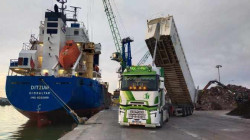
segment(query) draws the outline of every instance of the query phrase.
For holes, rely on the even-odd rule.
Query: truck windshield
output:
[[[158,76],[154,76],[156,75],[152,76],[124,76],[122,77],[121,86],[121,90],[128,91],[128,90],[131,91],[157,91],[158,89]]]

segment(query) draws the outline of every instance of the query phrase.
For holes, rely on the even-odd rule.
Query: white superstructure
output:
[[[59,12],[58,10],[46,12],[44,21],[40,21],[39,31],[39,35],[37,39],[32,35],[29,43],[25,43],[21,51],[20,51],[18,59],[12,59],[10,65],[10,70],[15,73],[23,75],[42,76],[48,75],[61,76],[79,76],[77,75],[84,76],[90,78],[94,76],[100,78],[99,67],[97,71],[99,63],[99,56],[101,53],[101,44],[94,44],[89,41],[88,32],[85,27],[83,23],[77,22],[76,15],[76,10],[75,12],[74,18],[67,18],[64,12],[65,8]],[[72,41],[76,44],[80,52],[80,54],[70,69],[66,69],[61,65],[59,61],[61,52],[66,45],[67,41]],[[79,7],[73,7],[75,10]],[[63,53],[68,53],[67,50]]]

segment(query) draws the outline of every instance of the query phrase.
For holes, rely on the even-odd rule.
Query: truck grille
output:
[[[128,114],[128,118],[133,119],[146,119],[146,112],[143,110],[138,110],[132,109],[134,110],[129,110]]]
[[[144,102],[138,102],[132,101],[134,102],[130,102],[130,104],[135,105],[144,105]]]

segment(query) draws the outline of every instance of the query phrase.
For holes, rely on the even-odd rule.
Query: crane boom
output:
[[[109,24],[113,38],[115,44],[116,50],[117,52],[121,53],[121,49],[122,45],[121,43],[122,41],[118,27],[116,21],[115,16],[113,12],[111,4],[109,0],[103,0],[103,1],[105,12],[107,16]]]

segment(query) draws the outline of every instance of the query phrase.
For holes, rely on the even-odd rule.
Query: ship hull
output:
[[[63,77],[57,78],[53,76],[8,76],[6,83],[6,94],[10,102],[16,109],[27,117],[31,120],[36,121],[46,121],[46,123],[56,121],[66,121],[73,120],[68,113],[63,107],[65,104],[73,110],[81,117],[89,117],[104,108],[104,101],[105,93],[103,85],[96,81],[88,78],[74,77],[67,78]],[[43,80],[47,85],[42,82]]]

